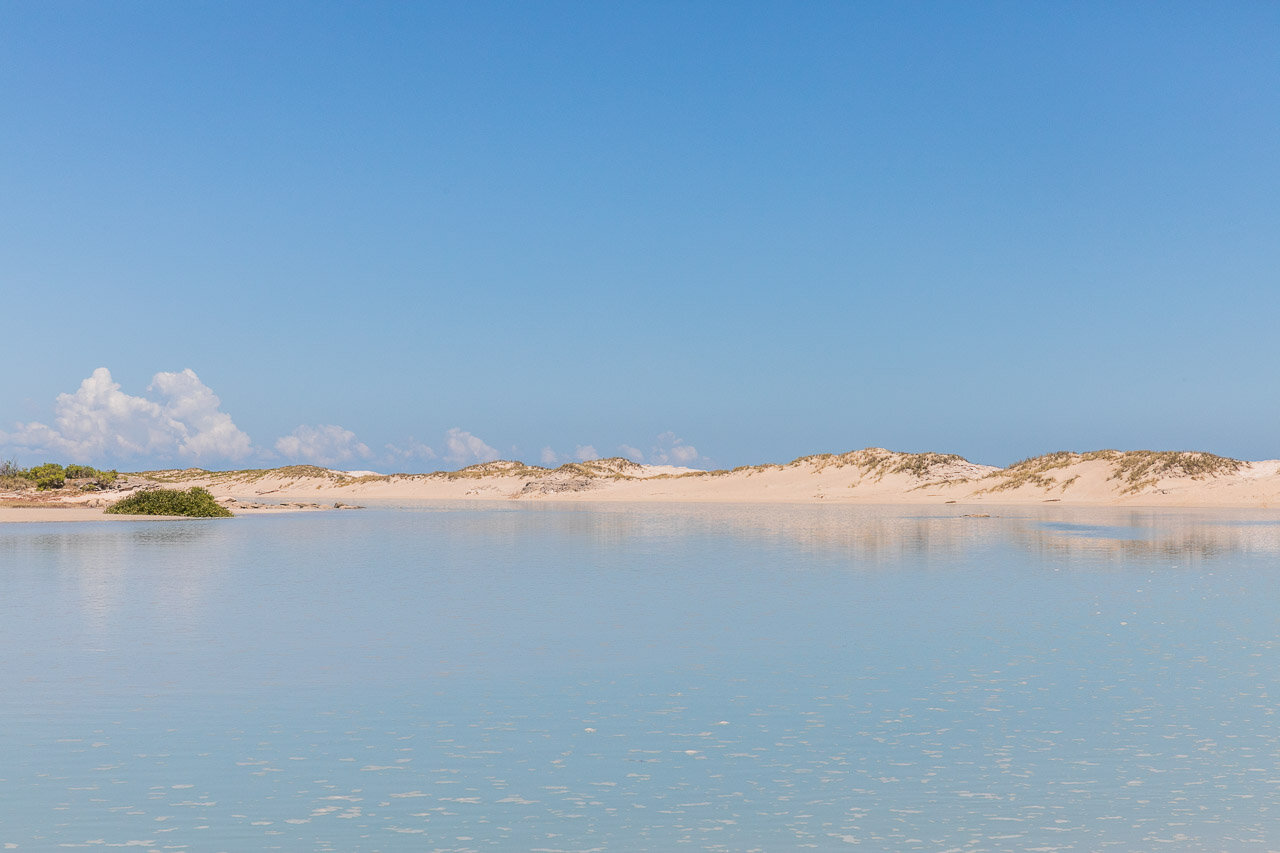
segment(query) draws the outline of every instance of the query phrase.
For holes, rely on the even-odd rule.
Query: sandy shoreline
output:
[[[804,457],[785,464],[752,466],[731,471],[659,473],[625,460],[604,460],[546,469],[509,462],[488,463],[449,473],[355,477],[324,469],[295,467],[253,472],[154,472],[175,485],[202,485],[216,496],[242,499],[334,501],[464,501],[469,500],[700,503],[829,503],[987,506],[992,505],[1042,505],[1178,507],[1280,507],[1280,461],[1243,462],[1205,454],[1102,451],[1084,454],[1052,454],[1001,469],[942,454],[903,454],[873,448],[844,454]]]
[[[132,490],[151,487],[204,487],[236,514],[331,510],[365,502],[535,501],[663,503],[893,504],[967,507],[1048,505],[1213,508],[1280,508],[1280,460],[1248,462],[1199,453],[1128,451],[1049,454],[1001,468],[976,464],[955,455],[895,453],[875,447],[859,451],[803,457],[792,462],[709,472],[646,466],[622,459],[575,463],[551,469],[500,460],[449,472],[385,475],[300,466],[260,470],[215,472],[196,469],[145,472],[129,476],[129,486],[117,492],[43,497],[46,505],[33,508],[0,506],[0,522],[128,519],[137,517],[103,515],[103,507]]]

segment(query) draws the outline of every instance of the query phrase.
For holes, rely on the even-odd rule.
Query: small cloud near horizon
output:
[[[289,459],[328,467],[340,463],[348,462],[357,458],[368,459],[373,455],[368,446],[359,441],[354,433],[337,425],[300,425],[291,434],[278,438],[274,446],[281,455]]]
[[[618,447],[622,455],[638,463],[643,462],[645,457],[643,452],[636,448],[626,444],[623,444]]]
[[[384,446],[389,459],[394,462],[401,462],[419,459],[426,460],[437,459],[438,455],[433,448],[410,437],[404,447],[389,443]]]
[[[444,458],[449,462],[460,465],[466,465],[494,461],[500,458],[499,452],[478,437],[459,428],[455,427],[448,430],[445,437],[446,454]]]
[[[651,450],[650,459],[653,464],[667,464],[688,467],[701,458],[695,446],[686,443],[672,431],[667,431],[657,437],[658,444]]]
[[[544,447],[540,454],[540,464],[544,467],[555,467],[571,459],[580,462],[590,461],[600,459],[601,456],[594,446],[589,445],[576,445],[572,454],[559,454],[549,446]]]
[[[668,431],[656,437],[655,444],[648,454],[633,445],[619,444],[618,449],[621,455],[635,462],[656,465],[672,465],[682,467],[691,467],[701,461],[707,461],[698,451],[696,447],[687,443],[672,431]],[[588,461],[602,458],[594,445],[576,445],[572,454],[560,454],[548,445],[542,449],[539,463],[545,467],[554,467],[572,459],[578,461]]]

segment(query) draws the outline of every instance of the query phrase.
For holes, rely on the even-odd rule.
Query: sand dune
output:
[[[568,464],[552,470],[509,460],[487,463],[449,472],[380,475],[363,472],[350,473],[309,466],[250,471],[212,472],[195,469],[150,472],[139,476],[158,484],[178,486],[202,485],[219,497],[259,501],[358,502],[362,500],[520,500],[680,502],[923,504],[1035,504],[1209,507],[1267,507],[1280,505],[1280,461],[1247,462],[1198,452],[1106,451],[1048,454],[1001,468],[974,463],[955,455],[931,453],[910,454],[872,448],[852,452],[801,457],[789,463],[751,466],[718,472],[648,466],[618,458]]]
[[[808,456],[783,464],[768,464],[716,471],[645,465],[619,458],[573,463],[550,469],[514,461],[496,461],[447,472],[384,475],[366,471],[346,472],[311,466],[217,472],[195,469],[155,471],[126,475],[121,488],[111,492],[0,493],[0,521],[102,519],[102,508],[138,488],[203,486],[237,514],[341,508],[373,501],[528,501],[908,504],[973,506],[1016,505],[1267,508],[1280,506],[1280,460],[1249,462],[1196,452],[1102,451],[1046,454],[1002,468],[977,464],[951,454],[893,452],[878,447],[845,453]]]

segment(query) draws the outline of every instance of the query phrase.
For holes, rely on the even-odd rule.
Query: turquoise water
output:
[[[728,850],[1280,850],[1280,514],[1006,509],[977,519],[934,509],[470,505],[180,522],[3,525],[0,536],[0,849],[114,848],[205,851]]]

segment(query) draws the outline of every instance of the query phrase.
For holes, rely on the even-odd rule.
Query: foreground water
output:
[[[0,848],[26,850],[96,847],[199,851],[662,850],[1272,850],[1280,848],[1280,740],[1274,692],[1280,668],[1280,513],[1010,510],[979,519],[931,509],[515,506],[500,504],[176,522],[4,525],[0,540]]]

